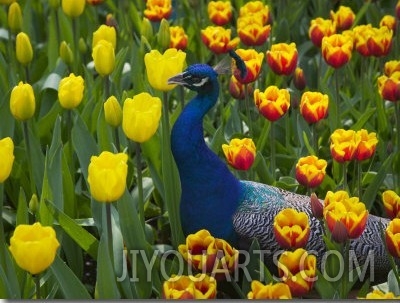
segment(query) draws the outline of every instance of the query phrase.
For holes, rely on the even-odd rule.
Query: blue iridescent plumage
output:
[[[172,128],[171,145],[173,155],[179,171],[182,193],[180,208],[182,227],[185,235],[194,233],[201,229],[208,229],[213,236],[227,240],[240,249],[242,243],[249,243],[253,238],[257,238],[262,249],[269,250],[271,254],[280,249],[274,238],[272,226],[275,215],[284,208],[290,207],[308,213],[311,227],[311,235],[306,248],[321,256],[325,250],[322,236],[323,232],[320,222],[311,215],[310,198],[264,184],[248,181],[238,180],[232,173],[224,162],[208,148],[203,136],[203,119],[206,114],[216,103],[218,99],[219,89],[218,74],[227,72],[230,68],[230,61],[218,65],[214,68],[205,64],[195,64],[188,67],[184,72],[169,79],[169,84],[179,84],[198,93],[185,107]],[[352,246],[357,256],[361,261],[367,256],[369,251],[373,252],[377,267],[386,269],[390,268],[386,254],[384,245],[380,236],[380,223],[387,224],[388,220],[370,215],[368,220],[366,229],[360,238],[352,242]],[[230,55],[235,59],[237,68],[243,68],[243,64],[235,53]]]

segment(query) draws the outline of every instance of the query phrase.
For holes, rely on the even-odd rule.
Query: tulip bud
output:
[[[158,44],[162,49],[166,49],[169,47],[170,41],[170,35],[169,24],[167,20],[166,19],[162,19],[160,25],[157,37],[158,43]]]
[[[294,85],[298,90],[302,90],[305,88],[306,84],[306,80],[304,74],[303,69],[299,67],[296,67],[294,74],[294,78],[293,79]]]
[[[115,54],[113,45],[109,42],[105,40],[100,40],[93,49],[92,54],[96,71],[102,76],[107,76],[113,72],[115,65]]]
[[[67,45],[66,41],[62,41],[60,45],[60,47],[59,51],[61,59],[68,65],[70,65],[72,64],[74,60],[74,56],[72,51],[68,44]]]
[[[107,26],[114,27],[114,28],[117,32],[118,26],[118,24],[116,20],[113,15],[109,13],[109,14],[106,15],[106,19],[105,23]]]
[[[318,219],[322,219],[323,217],[323,206],[322,204],[315,193],[312,193],[311,196],[311,208],[313,216],[317,218]]]
[[[113,127],[117,127],[121,125],[122,121],[122,109],[120,105],[115,96],[111,96],[105,101],[104,106],[105,119],[107,123],[108,124]]]
[[[141,26],[141,35],[145,37],[148,40],[152,38],[153,36],[153,30],[152,25],[149,19],[145,18],[143,18]]]
[[[11,93],[10,100],[10,110],[15,119],[22,121],[28,120],[34,115],[35,111],[35,98],[32,86],[28,83],[24,84],[21,80],[18,85],[14,87]]]
[[[398,1],[395,7],[395,14],[398,20],[399,18],[400,20],[400,1]]]
[[[17,59],[22,65],[26,65],[30,63],[32,61],[33,55],[33,51],[30,40],[28,35],[22,32],[20,32],[16,37],[16,55]]]
[[[15,2],[10,5],[8,12],[8,25],[11,31],[11,32],[16,33],[20,31],[22,27],[23,21],[22,14],[20,6],[17,2]]]
[[[34,214],[38,211],[39,207],[39,203],[38,198],[36,194],[33,194],[29,202],[29,210]]]
[[[87,45],[85,39],[82,38],[82,36],[79,40],[78,45],[79,51],[81,54],[85,54],[87,51]]]
[[[87,0],[62,0],[62,9],[64,13],[68,16],[72,18],[80,16],[83,12],[85,7],[86,1]]]

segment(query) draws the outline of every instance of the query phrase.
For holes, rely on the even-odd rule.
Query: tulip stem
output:
[[[0,183],[0,219],[1,217],[0,224],[0,242],[2,243],[6,243],[3,226],[3,218],[2,214],[3,206],[4,188],[4,183]],[[0,254],[0,264],[1,266],[5,266],[5,258],[4,254]]]
[[[33,175],[33,169],[31,159],[31,152],[29,136],[28,122],[27,121],[23,121],[23,132],[26,146],[27,160],[29,176],[30,177],[31,195],[36,194],[36,188]]]
[[[161,153],[162,161],[162,176],[164,191],[164,197],[169,216],[172,240],[173,247],[177,247],[183,240],[183,236],[181,228],[179,213],[179,198],[177,193],[177,189],[179,186],[177,178],[178,173],[173,161],[171,149],[170,134],[169,117],[168,94],[167,92],[163,92],[163,96],[162,100],[163,104],[162,115],[162,155]]]
[[[271,155],[271,166],[270,164],[273,181],[274,183],[276,180],[276,175],[275,177],[276,170],[275,159],[276,155],[274,137],[275,137],[274,122],[269,122],[271,123],[270,132],[270,137]]]
[[[105,75],[107,76],[104,76],[104,95],[103,99],[106,100],[107,100],[107,99],[110,95],[110,82],[109,75]]]
[[[40,274],[35,274],[37,275],[34,275],[35,286],[36,290],[36,300],[41,299],[40,282]]]
[[[79,73],[80,58],[79,57],[79,46],[78,27],[78,19],[79,18],[76,17],[72,18],[73,35],[74,43],[74,61],[73,59],[74,67],[74,71],[75,73]]]
[[[362,165],[361,161],[357,161],[357,174],[358,190],[358,196],[360,200],[362,197]]]
[[[115,143],[117,152],[120,152],[120,144],[119,131],[118,127],[114,127]]]
[[[346,190],[347,186],[347,163],[345,162],[342,163],[343,175],[343,186],[342,184],[343,190]]]
[[[113,262],[113,240],[112,231],[111,212],[111,203],[105,203],[106,209],[106,221],[107,237],[109,252],[111,262]]]
[[[248,133],[249,137],[252,137],[254,135],[253,132],[252,122],[251,117],[250,104],[250,100],[248,92],[248,83],[244,84],[245,103],[245,107],[247,119],[248,129],[249,127]]]
[[[143,189],[142,169],[141,164],[141,147],[139,142],[135,142],[136,159],[137,175],[138,198],[139,202],[138,203],[139,207],[139,211],[140,221],[144,229],[145,218],[144,215],[144,210]]]
[[[316,123],[312,123],[311,126],[312,143],[312,146],[314,150],[315,156],[319,157],[318,156],[318,141],[316,129]]]
[[[335,72],[335,85],[336,99],[335,114],[335,118],[336,120],[334,125],[335,125],[334,129],[336,129],[338,128],[340,124],[339,111],[340,103],[339,84],[339,69],[336,69]]]

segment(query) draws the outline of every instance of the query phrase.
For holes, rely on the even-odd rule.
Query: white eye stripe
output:
[[[197,83],[192,83],[193,86],[200,87],[204,85],[208,80],[209,78],[207,77],[202,79],[201,80],[201,81]]]

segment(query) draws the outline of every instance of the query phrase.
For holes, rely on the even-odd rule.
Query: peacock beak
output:
[[[169,85],[173,84],[184,85],[187,83],[184,80],[184,76],[183,78],[184,73],[179,73],[181,74],[178,74],[168,79],[167,82]]]

